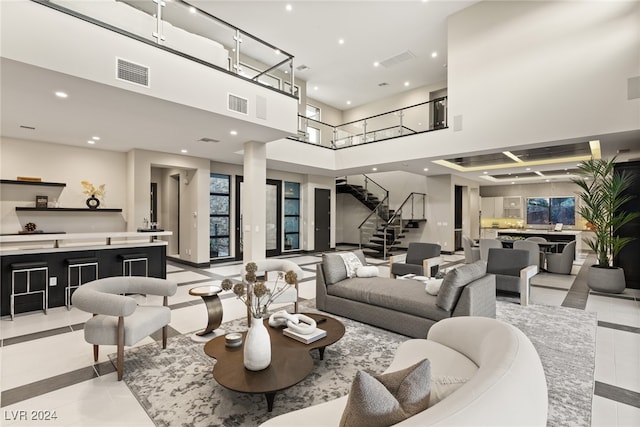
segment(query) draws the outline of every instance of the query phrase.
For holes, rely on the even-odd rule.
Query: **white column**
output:
[[[266,147],[264,143],[249,141],[244,144],[244,173],[242,201],[243,243],[243,258],[244,262],[259,260],[265,258],[266,248],[266,237],[265,233],[266,215]]]

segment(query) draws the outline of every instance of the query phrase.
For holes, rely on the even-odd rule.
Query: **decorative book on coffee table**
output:
[[[317,328],[310,334],[304,335],[294,331],[289,328],[285,328],[283,331],[284,335],[306,344],[309,344],[318,340],[326,336],[327,332],[324,330]]]

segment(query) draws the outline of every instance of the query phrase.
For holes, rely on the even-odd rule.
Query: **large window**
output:
[[[307,125],[307,129],[306,130],[308,138],[307,141],[311,143],[316,143],[316,144],[320,143],[320,129],[312,126]],[[306,107],[306,114],[305,112],[306,117],[317,121],[321,121],[321,112],[320,108],[309,104],[307,104]]]
[[[230,256],[230,175],[210,174],[210,257],[215,258],[226,257]]]
[[[300,184],[292,182],[285,182],[284,213],[284,229],[285,241],[284,250],[295,250],[300,249]]]

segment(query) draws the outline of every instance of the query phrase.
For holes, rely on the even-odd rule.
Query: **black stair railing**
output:
[[[405,231],[409,228],[418,228],[420,222],[426,221],[426,199],[427,195],[425,193],[411,192],[395,211],[391,211],[386,221],[375,222],[375,230],[379,233],[372,235],[379,238],[374,241],[379,248],[378,250],[384,259],[388,258],[390,249],[397,244]],[[372,236],[368,235],[366,225],[371,223],[370,219],[372,215],[371,213],[360,226],[360,246],[361,248],[368,243],[371,248]]]

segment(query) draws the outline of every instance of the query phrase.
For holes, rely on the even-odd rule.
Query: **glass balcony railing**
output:
[[[104,27],[146,43],[154,45],[205,65],[227,72],[287,94],[297,97],[297,89],[294,84],[294,56],[216,17],[181,0],[156,1],[152,0],[105,0],[97,1],[75,0],[31,0]]]
[[[333,149],[338,149],[415,134],[441,129],[448,127],[447,114],[447,96],[437,99],[340,125],[334,126],[299,115],[298,135],[289,137],[292,139]]]

